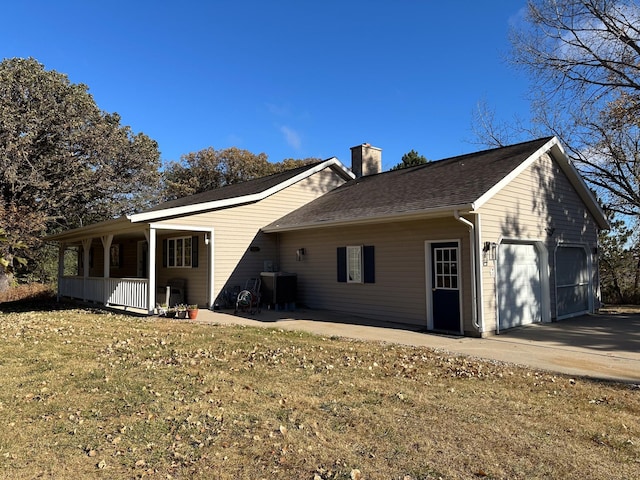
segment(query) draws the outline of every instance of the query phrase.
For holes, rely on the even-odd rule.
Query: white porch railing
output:
[[[60,277],[58,283],[58,295],[63,296],[79,299],[85,299],[84,294],[84,277]]]
[[[87,278],[77,277],[63,277],[59,279],[59,295],[62,296],[109,305],[129,307],[148,311],[148,279],[134,279],[91,277]]]

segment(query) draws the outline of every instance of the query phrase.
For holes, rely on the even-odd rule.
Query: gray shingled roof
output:
[[[184,197],[162,203],[140,213],[154,212],[179,207],[194,205],[247,196],[261,193],[288,180],[305,171],[310,169],[323,162],[319,161],[282,172],[263,177],[234,184],[192,195]]]
[[[371,218],[417,213],[457,206],[470,205],[498,183],[553,137],[549,137],[514,145],[468,154],[431,162],[423,165],[363,177],[352,180],[272,223],[263,229],[267,231],[363,220]]]

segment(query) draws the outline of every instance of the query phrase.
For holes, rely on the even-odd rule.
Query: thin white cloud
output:
[[[630,38],[634,40],[637,36],[637,25],[640,20],[640,6],[632,4],[628,5],[621,4],[613,7],[608,14],[610,22],[615,25],[615,30],[608,26],[599,18],[595,16],[584,19],[571,31],[563,34],[560,48],[566,58],[575,62],[588,64],[592,63],[594,55],[579,45],[588,45],[590,50],[600,57],[618,59],[631,58],[627,55],[634,55],[634,49],[636,45],[630,45],[621,39],[620,35],[616,29],[626,34]]]
[[[244,141],[243,137],[239,135],[234,133],[231,133],[227,135],[227,144],[239,147],[244,143]]]
[[[291,115],[291,110],[289,106],[284,104],[279,105],[272,103],[266,103],[266,107],[269,113],[277,117],[287,117]]]
[[[528,6],[523,6],[516,12],[509,17],[508,21],[508,25],[512,28],[517,30],[521,30],[527,21],[528,11]]]
[[[289,146],[297,150],[301,148],[301,138],[299,134],[294,130],[284,125],[279,128],[280,132],[284,135],[285,140]]]

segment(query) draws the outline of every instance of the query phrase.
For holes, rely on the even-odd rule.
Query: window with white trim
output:
[[[362,246],[347,246],[347,283],[363,283],[362,278]]]
[[[167,266],[170,268],[192,268],[192,237],[187,237],[167,238]]]

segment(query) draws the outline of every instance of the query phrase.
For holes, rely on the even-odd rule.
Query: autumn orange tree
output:
[[[210,147],[205,149],[183,155],[179,162],[172,162],[167,165],[163,173],[163,196],[166,201],[210,190],[237,183],[262,177],[311,163],[320,160],[316,158],[296,159],[286,159],[280,162],[269,162],[268,157],[265,153],[255,154],[247,150],[232,147],[219,150]]]

